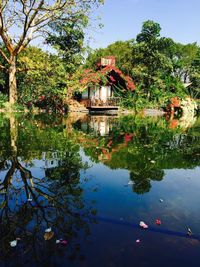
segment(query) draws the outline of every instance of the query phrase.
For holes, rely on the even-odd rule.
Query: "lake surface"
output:
[[[200,266],[200,118],[194,118],[188,121],[183,118],[175,119],[130,116],[116,117],[77,115],[70,114],[67,118],[51,115],[47,115],[4,116],[0,115],[0,266],[60,266],[92,266],[124,267],[135,266],[154,267],[158,266],[167,267],[177,267]],[[140,221],[144,221],[148,225],[148,229],[142,229],[139,225]],[[156,220],[161,220],[161,225],[155,224]]]

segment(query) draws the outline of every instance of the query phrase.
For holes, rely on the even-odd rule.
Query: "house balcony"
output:
[[[114,108],[118,108],[120,103],[120,98],[118,97],[109,97],[106,99],[96,99],[98,98],[88,100],[87,107],[90,108],[110,108],[108,109]]]
[[[118,97],[109,97],[106,99],[95,98],[93,99],[82,99],[81,102],[91,113],[99,113],[104,114],[108,113],[113,114],[115,114],[117,110],[118,111],[120,103],[120,98]]]

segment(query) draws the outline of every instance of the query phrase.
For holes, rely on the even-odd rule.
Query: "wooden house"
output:
[[[87,108],[91,111],[103,111],[103,112],[107,111],[118,110],[119,106],[119,102],[120,100],[117,91],[122,90],[126,90],[135,91],[135,86],[133,80],[128,76],[124,75],[115,65],[115,57],[109,56],[110,57],[105,57],[100,60],[97,64],[97,71],[89,70],[85,70],[83,77],[81,81],[80,80],[81,84],[85,86],[85,90],[84,90],[78,100]]]

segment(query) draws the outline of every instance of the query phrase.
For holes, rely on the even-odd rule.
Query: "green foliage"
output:
[[[58,51],[59,55],[64,61],[66,71],[71,74],[80,66],[83,60],[84,44],[84,29],[88,24],[88,16],[81,14],[80,16],[79,14],[75,16],[70,20],[64,20],[60,19],[50,24],[51,32],[49,32],[47,39],[46,38],[47,43],[54,47]]]
[[[7,63],[1,55],[0,60],[0,66],[1,64],[2,68],[0,68],[0,92],[4,92],[8,91],[6,89],[8,82],[8,76],[7,69],[8,65]],[[7,52],[4,45],[0,42],[0,48],[3,52],[4,53],[7,55]],[[6,68],[3,68],[4,67]]]
[[[6,118],[0,117],[0,152],[1,196],[6,194],[6,198],[1,197],[0,201],[1,211],[1,229],[4,229],[3,238],[1,244],[4,242],[4,257],[10,257],[8,246],[10,241],[15,233],[20,231],[20,236],[26,236],[23,241],[25,246],[31,248],[34,242],[40,252],[44,247],[44,228],[51,226],[58,236],[63,236],[73,244],[72,239],[74,239],[81,230],[85,235],[88,231],[88,222],[85,218],[90,214],[95,213],[95,210],[92,205],[86,206],[83,196],[83,184],[80,178],[81,171],[85,170],[87,166],[82,160],[79,151],[79,145],[63,131],[65,125],[62,125],[63,119],[55,116],[21,116],[17,117],[11,114]],[[34,170],[38,165],[39,161],[41,163],[39,171],[35,173]],[[78,212],[85,217],[77,216]],[[71,245],[71,252],[74,245]]]
[[[163,80],[163,77],[169,76],[171,72],[172,68],[171,62],[167,56],[162,52],[170,46],[170,44],[166,38],[160,38],[160,31],[161,29],[159,24],[152,21],[145,21],[143,25],[141,33],[136,36],[137,43],[134,47],[132,56],[133,66],[132,72],[135,79],[139,82],[143,84],[143,88],[142,89],[147,95],[148,100],[154,100],[156,97],[154,88],[159,88],[160,90],[165,91],[165,84]]]
[[[49,96],[50,97],[54,95],[58,96],[62,98],[66,89],[66,79],[67,77],[63,61],[57,56],[45,52],[38,48],[34,47],[29,47],[21,53],[18,59],[18,67],[19,71],[18,76],[18,89],[20,97],[21,103],[33,102],[38,100],[41,95]]]
[[[200,73],[195,71],[195,72],[191,74],[190,78],[191,84],[192,82],[191,86],[189,86],[186,90],[186,91],[191,97],[199,99],[200,97]]]
[[[136,105],[135,97],[136,95],[129,91],[128,91],[124,93],[123,93],[120,99],[120,106],[123,108],[130,109],[134,109]]]
[[[122,101],[122,105],[125,107],[139,109],[143,107],[160,107],[171,97],[175,96],[184,97],[185,95],[189,95],[193,97],[200,97],[200,80],[199,76],[200,70],[200,49],[196,43],[189,44],[185,45],[174,42],[172,39],[160,36],[161,27],[158,23],[149,20],[144,22],[141,31],[136,37],[136,41],[132,40],[126,41],[119,41],[114,43],[103,49],[98,49],[90,53],[86,61],[85,68],[96,68],[96,63],[100,57],[112,55],[116,57],[116,65],[126,74],[130,75],[133,79],[136,85],[136,89],[134,95],[124,92]],[[193,82],[191,86],[185,89],[183,83]]]
[[[105,123],[107,129],[109,129],[109,134],[102,135],[95,129],[98,123],[94,123],[96,118],[98,122],[98,117],[91,117],[90,120],[82,122],[84,128],[81,128],[81,121],[74,126],[81,131],[78,136],[85,138],[81,143],[87,156],[94,162],[100,162],[112,169],[124,169],[128,170],[130,174],[130,178],[133,182],[133,191],[140,194],[150,191],[152,181],[159,181],[163,179],[164,175],[164,169],[181,168],[194,168],[199,165],[199,142],[200,136],[199,132],[200,122],[198,119],[191,129],[186,129],[183,119],[177,120],[176,129],[170,121],[166,121],[165,118],[151,117],[144,117],[129,115],[116,118],[102,118],[100,122]],[[84,136],[82,132],[84,130]]]
[[[159,24],[149,20],[143,23],[142,29],[140,34],[138,34],[136,39],[138,43],[144,42],[146,43],[148,42],[154,44],[152,43],[157,42],[157,39],[160,35],[161,28]]]
[[[4,88],[5,86],[6,81],[6,77],[5,72],[0,72],[0,88]]]
[[[161,26],[156,22],[149,20],[144,22],[140,33],[133,39],[126,41],[118,41],[105,48],[96,49],[95,51],[90,51],[83,67],[85,49],[84,44],[85,28],[89,24],[88,14],[79,13],[78,15],[71,16],[71,20],[61,18],[48,24],[50,30],[46,38],[46,42],[56,50],[57,54],[50,54],[38,48],[30,46],[20,53],[17,60],[17,72],[19,102],[24,104],[30,102],[31,104],[38,101],[42,95],[51,103],[54,96],[58,97],[61,101],[72,96],[74,91],[81,91],[80,78],[85,68],[96,71],[97,67],[97,61],[102,57],[111,55],[116,57],[116,67],[120,69],[125,75],[130,75],[136,85],[136,89],[133,93],[124,91],[118,92],[122,98],[121,105],[126,108],[133,108],[137,110],[144,107],[160,107],[170,98],[174,96],[184,97],[186,95],[196,98],[200,98],[200,48],[196,43],[186,44],[175,43],[172,39],[160,36]],[[7,93],[8,83],[8,73],[5,68],[0,73],[0,92]],[[7,67],[5,60],[0,57],[0,65]],[[107,81],[103,76],[100,80],[104,85]],[[191,83],[189,87],[185,87],[182,83]],[[2,51],[6,52],[5,48],[1,45]],[[89,5],[88,10],[92,7]]]
[[[102,57],[112,55],[116,57],[116,65],[124,74],[129,75],[131,74],[132,68],[131,56],[134,43],[134,39],[127,41],[118,41],[108,46],[107,48],[103,49],[99,49],[90,52],[86,60],[85,67],[86,68],[96,69],[96,64],[98,60]]]
[[[9,100],[8,99],[7,95],[3,94],[0,92],[0,108],[4,108],[5,103]]]
[[[39,37],[44,40],[48,34],[48,42],[58,47],[60,51],[64,51],[64,56],[67,62],[68,72],[73,72],[73,64],[77,65],[79,61],[75,55],[82,49],[84,34],[83,29],[87,24],[91,14],[94,10],[94,7],[97,7],[105,1],[101,0],[93,0],[81,1],[77,0],[71,1],[45,1],[40,1],[16,1],[6,1],[2,8],[2,3],[0,4],[1,8],[1,17],[0,38],[2,42],[0,46],[0,52],[1,56],[5,62],[0,62],[0,69],[4,69],[7,71],[9,78],[8,88],[9,94],[9,100],[11,105],[17,101],[18,95],[16,74],[18,71],[16,64],[17,57],[21,55],[26,48],[27,48],[31,41]],[[54,81],[48,80],[48,85],[54,88]],[[55,37],[52,32],[59,33]],[[0,84],[2,84],[2,77],[0,77]],[[56,60],[53,57],[49,60]],[[6,53],[3,51],[5,47]]]
[[[192,71],[190,76],[191,86],[189,87],[188,88],[189,93],[192,97],[197,98],[199,99],[200,97],[200,48],[199,46],[195,57],[192,63]]]
[[[88,17],[85,15],[79,15],[68,21],[61,19],[54,22],[50,23],[51,32],[49,32],[46,41],[58,51],[58,55],[48,53],[36,47],[28,47],[18,56],[18,90],[20,97],[19,96],[20,103],[27,103],[31,107],[33,103],[40,102],[41,97],[45,97],[45,104],[50,108],[55,105],[55,95],[60,105],[60,103],[69,93],[72,81],[72,74],[74,74],[83,61],[83,55],[84,49],[83,45],[84,37],[84,29],[88,23]],[[44,103],[39,103],[42,108]]]
[[[64,60],[60,57],[56,55],[45,52],[41,49],[33,46],[29,46],[24,50],[20,53],[17,59],[17,77],[18,87],[19,103],[15,105],[22,104],[26,104],[29,102],[33,103],[38,101],[39,97],[43,96],[50,98],[55,96],[61,99],[65,96],[67,87],[67,80],[69,76],[67,72]],[[8,73],[4,69],[0,74],[0,92],[2,91],[7,96],[8,78]],[[1,96],[1,98],[6,98],[6,96]],[[1,103],[5,101],[2,99]],[[19,110],[19,108],[16,109]]]

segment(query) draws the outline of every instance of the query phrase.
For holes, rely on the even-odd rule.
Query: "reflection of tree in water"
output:
[[[86,216],[94,212],[91,207],[86,207],[82,196],[83,194],[80,182],[80,170],[84,168],[77,150],[70,141],[64,145],[65,151],[62,151],[62,157],[58,162],[57,166],[53,168],[48,168],[45,170],[46,178],[36,177],[28,167],[20,159],[17,155],[17,141],[12,133],[12,146],[11,153],[1,156],[0,163],[0,232],[0,261],[15,265],[22,266],[24,262],[28,263],[30,259],[34,259],[39,262],[44,266],[50,264],[50,261],[55,260],[55,256],[67,256],[72,260],[78,257],[81,261],[84,258],[81,256],[80,245],[75,243],[76,237],[82,229],[87,234],[89,234],[89,225]],[[44,235],[45,229],[50,227],[54,230],[54,235],[52,239],[48,241],[44,241]],[[61,238],[67,240],[69,243],[68,247],[63,249],[54,241]],[[11,248],[9,242],[17,238],[21,239],[15,248]],[[29,137],[27,134],[27,143]],[[20,151],[23,151],[21,146]]]
[[[110,120],[105,120],[105,123],[109,122],[109,135],[94,135],[95,131],[91,126],[91,118],[81,125],[81,120],[78,125],[73,126],[87,134],[80,134],[80,139],[86,155],[90,157],[91,160],[97,163],[100,162],[112,169],[126,169],[130,171],[131,175],[131,179],[134,183],[133,190],[138,193],[142,193],[150,191],[151,185],[151,180],[161,180],[164,175],[164,169],[183,168],[193,168],[200,165],[200,139],[199,130],[200,120],[197,120],[194,126],[186,131],[180,128],[176,129],[170,129],[168,123],[162,118],[143,118],[129,115],[131,116],[124,116]]]
[[[151,187],[151,181],[160,181],[162,180],[164,176],[164,172],[163,170],[155,169],[145,170],[147,169],[143,169],[136,172],[137,171],[130,171],[130,180],[133,181],[133,191],[137,193],[138,194],[142,194],[150,191]]]

